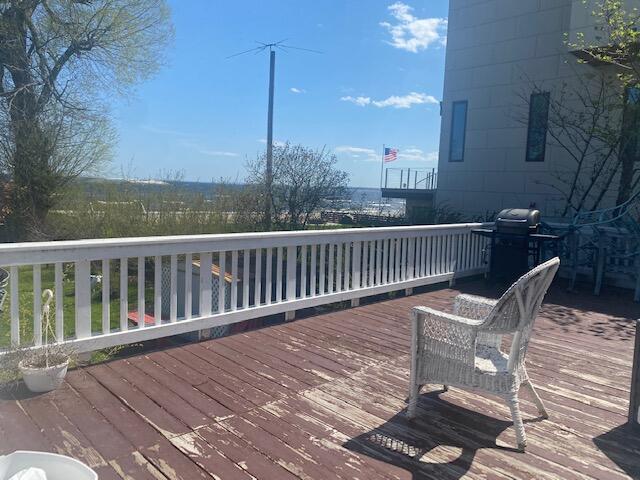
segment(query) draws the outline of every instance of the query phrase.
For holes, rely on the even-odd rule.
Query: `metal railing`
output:
[[[88,351],[210,328],[283,312],[291,315],[295,310],[430,284],[481,273],[485,270],[481,255],[485,241],[471,232],[478,224],[447,225],[210,235],[176,236],[6,244],[0,246],[0,265],[9,269],[8,309],[0,318],[4,349],[12,345],[41,345],[44,339],[39,317],[42,288],[52,288],[55,295],[55,331],[58,342],[70,342],[79,351]],[[167,295],[170,309],[161,308]],[[132,322],[132,311],[136,318],[147,320]]]
[[[392,168],[386,168],[384,177],[383,188],[388,189],[424,190],[435,190],[437,186],[437,172],[433,169]]]

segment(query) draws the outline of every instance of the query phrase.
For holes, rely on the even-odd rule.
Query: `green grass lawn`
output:
[[[19,267],[20,338],[23,345],[27,345],[33,342],[33,301],[34,297],[33,286],[33,268],[29,266]],[[63,297],[64,309],[63,322],[65,339],[75,336],[75,287],[74,272],[72,264],[65,264],[63,287],[64,293]],[[115,261],[111,263],[110,325],[112,330],[120,328],[120,311],[119,262]],[[91,297],[92,301],[91,308],[92,331],[99,333],[102,329],[102,287],[100,283],[92,288]],[[11,294],[9,290],[0,317],[0,348],[6,348],[10,346],[10,328]],[[145,270],[146,274],[145,285],[145,305],[147,314],[153,314],[153,263],[147,263]],[[137,281],[135,273],[135,258],[129,264],[130,272],[128,291],[128,311],[137,310]],[[41,272],[42,290],[47,289],[54,290],[54,265],[43,265]],[[51,320],[55,330],[56,314],[55,300],[51,305]],[[100,274],[100,262],[96,262],[92,265],[91,274]]]

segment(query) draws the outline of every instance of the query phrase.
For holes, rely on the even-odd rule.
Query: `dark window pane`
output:
[[[640,156],[640,89],[630,86],[627,90],[627,99],[624,114],[623,121],[622,142],[621,142],[623,158],[633,158],[633,161],[638,161]]]
[[[467,101],[453,102],[450,144],[449,161],[454,162],[460,162],[464,160],[466,126],[467,108]]]
[[[527,143],[526,161],[536,162],[540,162],[544,161],[545,154],[547,130],[548,126],[549,102],[550,97],[548,92],[532,94],[530,100],[529,119]]]

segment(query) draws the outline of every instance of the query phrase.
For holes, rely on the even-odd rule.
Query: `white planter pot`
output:
[[[58,388],[62,383],[65,377],[67,370],[69,361],[67,359],[64,363],[46,368],[37,368],[26,366],[21,361],[19,367],[26,385],[29,390],[36,393],[52,391]]]

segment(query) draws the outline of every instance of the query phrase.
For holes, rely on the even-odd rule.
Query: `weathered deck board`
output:
[[[640,477],[640,436],[624,426],[627,414],[635,318],[640,317],[640,307],[624,298],[625,292],[609,292],[598,298],[567,292],[557,287],[551,292],[536,325],[527,358],[529,372],[551,415],[549,420],[538,420],[535,407],[524,392],[521,401],[529,440],[526,455],[513,450],[515,440],[507,406],[500,399],[455,389],[443,394],[437,385],[426,389],[419,402],[419,417],[411,423],[404,416],[404,402],[408,382],[409,308],[420,303],[449,311],[458,290],[492,296],[498,293],[481,282],[465,282],[456,289],[440,289],[322,314],[226,338],[169,348],[70,372],[63,389],[35,397],[18,390],[0,402],[0,454],[19,449],[40,449],[70,454],[94,466],[102,479],[222,479],[295,480],[346,479],[397,480],[478,478],[595,479],[621,480]]]

